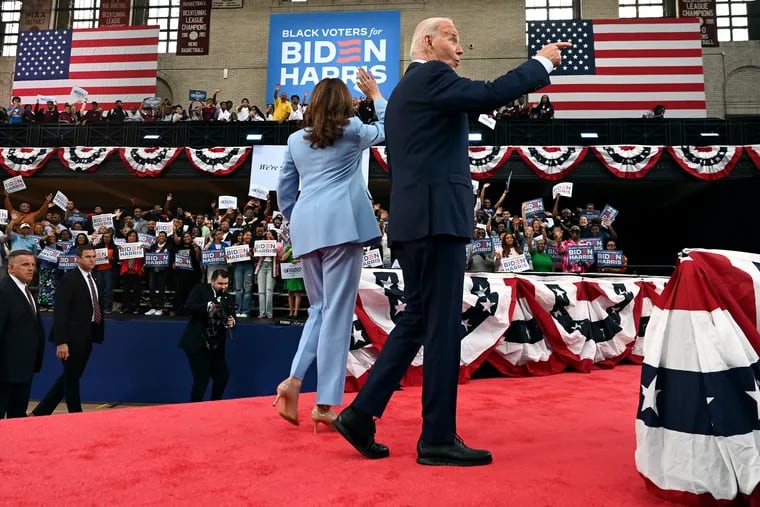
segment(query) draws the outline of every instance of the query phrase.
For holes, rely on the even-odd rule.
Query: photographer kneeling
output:
[[[185,312],[191,316],[181,339],[179,345],[187,354],[193,378],[191,402],[202,401],[210,379],[212,379],[211,400],[221,400],[229,378],[229,372],[225,355],[225,340],[229,329],[236,325],[234,296],[227,293],[229,282],[229,273],[223,269],[218,269],[212,273],[210,284],[199,284],[194,287],[185,303]]]

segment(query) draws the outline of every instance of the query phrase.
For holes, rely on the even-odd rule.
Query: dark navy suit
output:
[[[456,402],[460,355],[462,294],[465,268],[465,246],[473,231],[473,200],[468,153],[468,112],[491,110],[549,84],[548,72],[540,61],[531,60],[492,82],[476,81],[461,77],[443,61],[412,63],[390,97],[385,117],[386,137],[391,184],[389,239],[403,271],[406,306],[370,373],[366,384],[351,406],[361,412],[380,417],[420,346],[424,345],[423,402],[422,440],[429,444],[448,444],[454,441],[456,433]]]

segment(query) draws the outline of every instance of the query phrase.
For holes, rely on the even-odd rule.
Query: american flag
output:
[[[127,106],[131,104],[140,104],[144,98],[155,95],[158,56],[157,49],[159,30],[158,26],[134,26],[130,27],[60,30],[25,31],[20,33],[12,92],[13,96],[21,96],[22,104],[35,103],[38,96],[54,98],[58,103],[74,102],[78,99],[70,95],[73,87],[80,87],[88,92],[88,102],[97,101],[104,110],[112,108],[115,101],[120,100]]]
[[[555,118],[610,118],[639,117],[659,103],[666,107],[666,117],[706,117],[706,109],[700,27],[698,18],[664,19],[573,20],[528,22],[528,47],[531,57],[547,43],[570,40],[574,47],[563,51],[563,62],[551,75],[552,84],[528,96],[531,103],[538,102],[543,94],[548,95],[555,109]]]

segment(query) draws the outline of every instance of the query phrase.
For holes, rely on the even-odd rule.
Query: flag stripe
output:
[[[117,86],[88,86],[87,90],[91,96],[100,95],[117,95],[124,90],[124,85],[119,85]],[[143,96],[147,96],[155,92],[155,82],[151,84],[140,86],[130,86],[130,92],[134,94],[142,94]],[[71,87],[46,87],[44,95],[55,96],[68,96],[71,90]],[[26,88],[29,92],[33,92],[38,88]]]
[[[650,41],[646,40],[630,41],[614,41],[595,41],[594,47],[596,51],[603,50],[619,50],[634,49],[643,50],[666,49],[697,49],[701,51],[701,41]]]
[[[693,38],[693,34],[686,34],[683,32],[656,32],[626,31],[611,31],[607,33],[595,31],[594,38],[595,41],[636,41],[642,40],[657,41],[680,41],[686,39]]]
[[[101,63],[120,62],[158,62],[157,54],[153,55],[137,54],[119,54],[118,50],[106,54],[98,55],[76,56],[72,55],[70,61],[72,65],[81,64]]]
[[[574,109],[571,107],[562,110],[565,118],[583,119],[600,119],[600,114],[598,110]],[[605,109],[604,111],[608,118],[641,118],[644,110],[618,109]],[[681,109],[679,108],[674,111],[679,118],[704,118],[705,114],[704,108],[690,109]]]
[[[561,84],[551,85],[551,89],[552,93],[615,93],[613,94],[644,92],[658,93],[669,92],[704,92],[705,87],[703,82],[696,83],[642,83],[620,84]]]
[[[615,58],[619,59],[628,58],[658,58],[662,57],[671,58],[683,58],[698,59],[698,65],[702,66],[702,53],[701,48],[667,49],[658,48],[650,49],[617,49],[601,50],[597,44],[596,54],[597,58],[603,59],[608,58]]]
[[[146,71],[143,77],[148,76],[147,71],[151,71],[151,75],[155,75],[157,70],[157,62],[151,61],[149,62],[122,62],[91,64],[80,64],[72,65],[70,71],[70,79],[79,72],[98,71],[110,76],[112,72],[119,72],[130,74],[131,72]]]
[[[620,100],[620,94],[610,100],[601,101],[598,96],[593,95],[589,97],[595,100],[581,101],[571,101],[563,102],[563,107],[570,109],[591,110],[604,105],[605,110],[629,110],[633,109],[638,111],[638,116],[641,116],[642,112],[652,107],[654,99],[659,95],[651,95],[649,100],[632,101]],[[703,110],[705,103],[703,100],[686,100],[672,101],[668,100],[668,110],[687,109]]]
[[[654,70],[651,67],[648,66],[644,67],[602,67],[597,69],[597,73],[604,75],[614,75],[619,76],[638,75],[642,73],[650,73]],[[703,69],[700,67],[686,66],[684,67],[657,67],[656,72],[662,75],[675,75],[690,74],[703,76]]]
[[[108,42],[110,45],[127,46],[132,47],[139,46],[143,46],[150,49],[158,43],[158,37],[142,37],[140,38],[129,38],[109,39]],[[100,48],[105,42],[101,39],[88,39],[72,39],[72,48],[76,49],[81,48]]]
[[[117,85],[122,82],[122,79],[112,79],[104,78],[101,73],[94,79],[90,79],[88,82],[92,88],[103,87],[109,87]],[[16,88],[20,90],[28,90],[32,91],[41,87],[45,87],[52,88],[47,81],[25,81],[19,83]],[[143,78],[136,78],[131,81],[131,84],[135,86],[155,86],[155,78],[149,77]],[[66,93],[70,92],[70,89],[66,89]]]

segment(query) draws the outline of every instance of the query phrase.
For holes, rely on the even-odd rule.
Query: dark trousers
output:
[[[406,307],[389,336],[378,358],[369,373],[367,382],[351,405],[365,414],[381,417],[391,397],[420,347],[424,345],[424,357],[422,403],[422,439],[428,444],[452,443],[456,435],[456,406],[462,330],[461,317],[465,262],[464,243],[462,239],[446,236],[436,236],[409,242],[394,243],[393,248],[403,272]]]
[[[15,418],[26,417],[26,412],[29,401],[32,381],[19,383],[12,383],[0,382],[0,419],[6,418]]]
[[[181,270],[175,270],[174,274],[175,294],[174,308],[177,315],[181,315],[185,314],[184,307],[188,297],[194,285],[200,282],[200,275],[197,271]]]
[[[169,273],[168,269],[164,268],[160,270],[151,270],[149,274],[149,290],[151,298],[151,305],[152,309],[163,310],[165,299],[165,293],[167,284],[169,277]]]
[[[82,412],[80,393],[80,380],[90,356],[92,349],[92,344],[88,343],[84,345],[73,346],[69,343],[69,359],[62,361],[63,367],[63,372],[53,384],[44,397],[33,411],[34,416],[51,415],[60,402],[65,399],[67,407],[69,413]]]
[[[195,402],[203,401],[209,380],[213,380],[211,392],[211,400],[221,400],[229,378],[229,372],[225,356],[225,352],[223,348],[212,350],[204,348],[192,354],[188,354],[188,358],[193,380],[190,401]]]
[[[125,311],[130,312],[137,310],[139,310],[141,293],[142,289],[140,275],[133,273],[126,273],[122,275],[123,299],[123,307]]]

